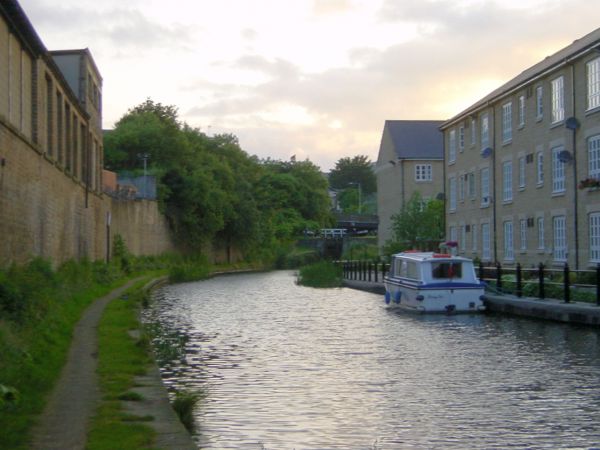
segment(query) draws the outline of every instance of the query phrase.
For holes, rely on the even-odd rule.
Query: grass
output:
[[[99,348],[98,371],[102,396],[102,401],[92,422],[87,447],[91,450],[104,450],[114,449],[117,441],[119,448],[134,449],[146,449],[152,446],[156,432],[146,424],[148,417],[138,421],[124,411],[123,401],[139,401],[143,399],[140,394],[129,390],[134,386],[135,376],[144,374],[147,367],[152,362],[146,339],[132,337],[129,332],[139,328],[138,313],[146,294],[138,283],[121,297],[109,303],[102,317],[98,330]]]
[[[298,283],[305,286],[323,288],[340,287],[342,284],[342,269],[340,266],[328,261],[322,261],[299,268]]]
[[[197,393],[193,393],[184,391],[180,391],[176,393],[175,398],[172,403],[172,406],[181,421],[188,431],[192,432],[194,428],[193,410],[198,402],[203,396]]]

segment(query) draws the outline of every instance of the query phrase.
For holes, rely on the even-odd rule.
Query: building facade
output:
[[[600,264],[600,187],[600,152],[600,28],[528,69],[441,126],[444,138],[447,239],[458,243],[457,250],[459,254],[489,262],[508,264],[564,266],[567,262],[572,269],[583,269]]]
[[[415,192],[419,192],[424,200],[441,197],[444,185],[443,142],[443,136],[439,129],[443,122],[438,121],[386,120],[384,127],[377,162],[374,169],[377,180],[377,207],[379,219],[378,234],[378,246],[381,247],[392,238],[392,216],[400,212],[402,208],[411,198]]]

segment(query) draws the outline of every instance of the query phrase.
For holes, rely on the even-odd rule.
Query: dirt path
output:
[[[75,329],[67,361],[56,384],[38,424],[33,430],[33,436],[31,448],[35,450],[58,450],[85,449],[87,437],[87,429],[91,418],[95,411],[99,397],[98,377],[96,372],[98,345],[97,332],[98,324],[105,308],[108,303],[119,296],[139,279],[135,279],[105,296],[93,302],[84,312]]]

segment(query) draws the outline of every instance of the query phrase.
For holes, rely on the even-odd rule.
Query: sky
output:
[[[309,160],[328,172],[340,158],[364,155],[376,161],[385,120],[444,120],[452,117],[527,68],[600,26],[599,0],[168,0],[20,0],[20,3],[48,50],[89,48],[103,78],[103,128],[110,129],[131,108],[148,99],[178,108],[180,119],[210,135],[222,133],[236,134],[245,152],[263,158]]]

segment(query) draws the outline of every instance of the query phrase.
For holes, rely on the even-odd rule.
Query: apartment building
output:
[[[3,0],[0,5],[0,126],[19,136],[21,141],[25,142],[66,174],[86,187],[88,191],[101,194],[101,171],[103,163],[101,99],[102,79],[88,49],[48,52],[18,2],[14,0]]]
[[[457,250],[459,254],[489,262],[508,264],[564,266],[567,262],[572,269],[595,267],[600,261],[600,128],[600,28],[526,70],[484,98],[443,124],[446,196],[446,224],[447,238],[458,243]]]
[[[392,216],[400,212],[405,203],[410,200],[414,192],[419,192],[424,200],[441,197],[444,183],[443,142],[443,136],[439,129],[443,122],[431,120],[387,120],[384,125],[378,157],[374,170],[377,178],[377,204],[379,220],[378,233],[378,243],[379,247],[383,246],[391,237]]]

